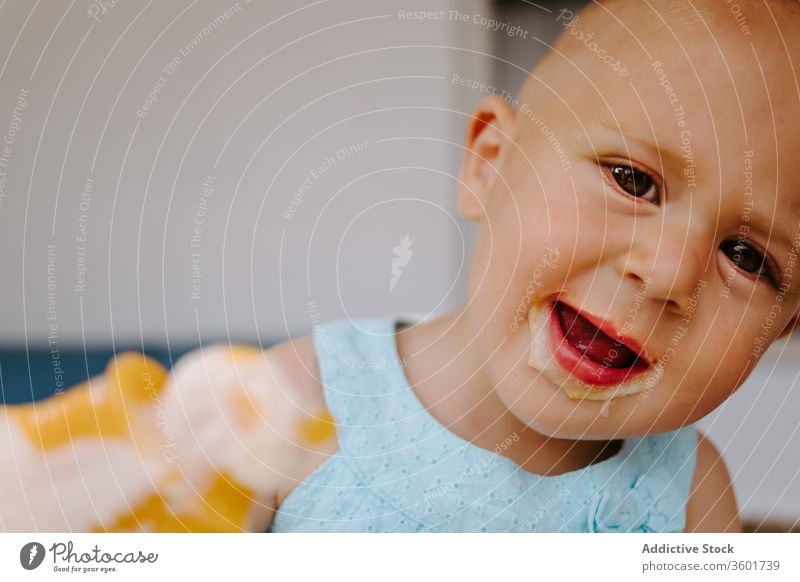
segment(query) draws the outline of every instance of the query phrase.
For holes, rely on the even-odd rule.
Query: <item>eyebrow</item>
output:
[[[591,120],[588,127],[589,132],[599,129],[619,135],[627,142],[631,142],[646,150],[652,155],[660,160],[667,160],[661,164],[682,167],[683,161],[679,153],[667,147],[661,147],[647,139],[643,138],[637,137],[637,131],[632,128],[626,126],[621,122],[610,117],[608,111],[603,110]]]
[[[790,239],[786,231],[778,228],[775,222],[765,215],[755,210],[755,204],[749,214],[748,223],[754,225],[756,230],[761,230],[769,238],[770,242],[774,241],[784,246],[786,250],[791,252],[792,246]]]
[[[610,117],[608,110],[603,110],[589,122],[588,131],[594,131],[600,129],[620,135],[625,141],[635,143],[655,156],[660,160],[665,159],[680,169],[684,164],[683,158],[679,153],[667,148],[661,148],[647,140],[637,137],[634,129],[627,127],[621,122]],[[757,211],[754,203],[749,214],[749,220],[745,223],[753,230],[758,230],[768,237],[770,242],[775,242],[783,246],[790,254],[793,248],[791,240],[787,232],[783,229],[778,228],[776,222],[766,215]]]

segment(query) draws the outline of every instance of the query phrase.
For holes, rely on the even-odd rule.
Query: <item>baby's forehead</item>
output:
[[[592,64],[601,64],[618,71],[628,65],[647,63],[669,57],[702,65],[708,57],[717,54],[723,58],[733,59],[749,52],[764,55],[769,52],[780,52],[800,63],[800,45],[796,32],[800,22],[800,3],[796,0],[739,0],[735,3],[718,0],[650,0],[646,3],[627,0],[595,0],[577,14],[564,8],[554,14],[555,21],[563,30],[553,49],[565,58],[580,64],[588,55]]]
[[[585,23],[601,14],[624,25],[635,35],[634,29],[646,34],[666,28],[678,29],[697,25],[715,29],[720,33],[725,28],[731,28],[739,32],[744,37],[753,37],[762,23],[785,23],[787,19],[800,15],[800,3],[796,0],[653,0],[639,2],[627,0],[591,0],[580,14]]]
[[[536,69],[520,93],[520,101],[544,108],[549,105],[582,119],[604,115],[635,125],[649,124],[659,133],[663,124],[670,128],[685,122],[712,132],[721,139],[732,139],[725,133],[732,133],[748,142],[773,134],[774,141],[796,150],[800,143],[793,143],[794,128],[800,124],[800,96],[798,92],[796,63],[800,64],[800,43],[793,32],[800,24],[800,11],[771,10],[768,4],[740,3],[739,12],[733,14],[724,2],[634,2],[611,0],[590,6],[576,16],[567,14],[558,22],[565,28],[558,41]]]

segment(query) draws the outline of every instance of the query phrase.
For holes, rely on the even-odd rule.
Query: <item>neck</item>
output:
[[[434,418],[458,436],[480,447],[497,452],[512,459],[525,469],[538,474],[551,475],[579,469],[613,455],[622,443],[602,441],[584,441],[554,438],[537,432],[521,421],[508,410],[497,394],[482,365],[484,358],[479,354],[465,314],[465,307],[455,312],[402,330],[396,335],[399,356],[406,362],[405,371],[408,381],[418,398]]]

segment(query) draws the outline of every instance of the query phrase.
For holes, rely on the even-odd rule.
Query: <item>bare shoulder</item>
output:
[[[335,426],[326,405],[321,377],[312,337],[308,336],[284,341],[268,348],[265,353],[275,376],[275,380],[299,419],[294,434],[293,443],[298,459],[293,474],[285,481],[286,485],[279,491],[277,500],[279,505],[291,491],[320,465],[338,450]]]
[[[686,511],[686,532],[741,532],[737,505],[731,480],[725,463],[715,445],[704,435],[698,431],[697,461]]]
[[[293,395],[302,399],[308,399],[320,402],[324,401],[320,372],[311,336],[283,341],[272,346],[264,351],[273,368],[280,376],[277,380],[285,382],[285,386]]]

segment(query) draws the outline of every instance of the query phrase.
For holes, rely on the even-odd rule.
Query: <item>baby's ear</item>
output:
[[[785,327],[777,337],[776,339],[780,339],[786,336],[792,332],[796,327],[800,318],[800,310],[792,317]]]
[[[505,150],[513,146],[514,111],[506,101],[497,96],[488,96],[478,104],[467,126],[466,137],[466,149],[459,176],[458,201],[459,211],[467,220],[480,220],[483,215],[489,193],[497,177],[499,162]]]

